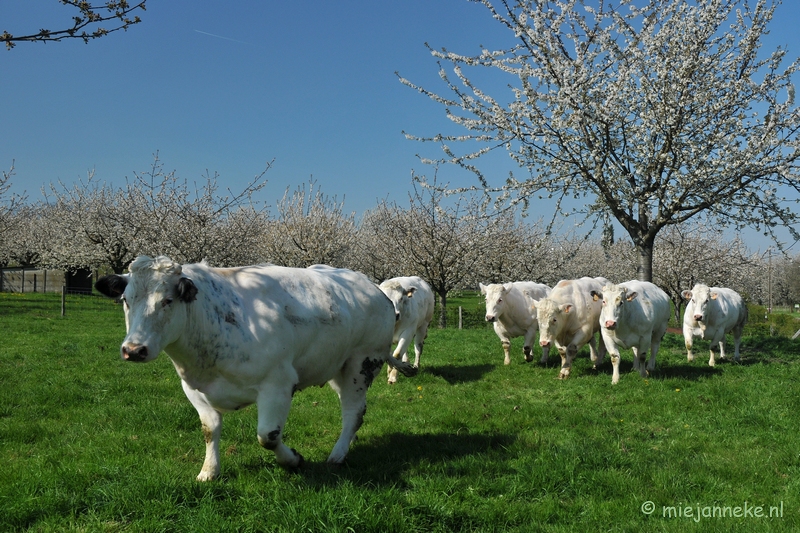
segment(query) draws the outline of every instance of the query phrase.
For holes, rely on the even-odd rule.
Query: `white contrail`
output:
[[[225,40],[236,42],[243,44],[248,44],[244,42],[236,39],[235,39],[222,36],[195,29],[194,31],[198,33]]]

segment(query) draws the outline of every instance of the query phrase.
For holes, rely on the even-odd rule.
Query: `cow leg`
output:
[[[720,328],[716,334],[711,338],[709,345],[710,357],[709,362],[709,366],[714,367],[715,365],[715,357],[713,349],[715,345],[719,345],[720,350],[720,354],[719,359],[725,359],[724,350],[724,329]],[[720,335],[719,330],[723,333]]]
[[[259,444],[264,448],[274,452],[277,463],[284,468],[293,468],[302,464],[303,458],[299,453],[285,445],[282,440],[282,436],[291,406],[292,393],[297,382],[297,374],[291,375],[275,371],[276,379],[262,385],[259,391],[257,399],[258,417],[257,436]]]
[[[419,367],[421,354],[423,350],[424,342],[423,340],[419,340],[419,334],[417,333],[414,340],[414,350],[415,354],[414,365],[415,367]],[[405,359],[408,360],[407,356]]]
[[[646,378],[647,376],[646,362],[647,352],[645,347],[639,346],[633,346],[632,348],[634,365],[634,369],[638,371],[641,377]]]
[[[574,359],[577,354],[578,349],[576,345],[571,342],[566,348],[562,356],[562,367],[559,375],[559,379],[568,379],[570,372],[572,363]]]
[[[719,359],[726,359],[726,355],[724,345],[724,339],[718,343],[719,345],[719,353],[720,351]]]
[[[593,368],[596,369],[601,365],[605,357],[606,349],[604,342],[601,337],[599,346],[599,350],[596,345],[595,336],[596,335],[592,334],[588,342],[590,350],[590,359],[593,363]]]
[[[423,351],[425,341],[427,337],[428,324],[426,323],[417,329],[414,338],[415,359],[414,366],[418,368],[420,363],[420,358]]]
[[[393,357],[399,358],[406,363],[408,359],[407,354],[410,340],[407,334],[400,335],[400,337],[396,348],[393,353]],[[391,384],[396,383],[398,370],[387,364],[387,369],[388,383]]]
[[[533,361],[533,349],[532,347],[533,341],[536,335],[537,329],[531,327],[526,333],[524,337],[524,344],[523,348],[524,358],[527,363]]]
[[[509,365],[511,364],[510,353],[510,347],[511,345],[510,340],[503,339],[502,344],[504,352],[504,363],[505,365]]]
[[[618,384],[620,377],[619,366],[620,360],[620,356],[618,348],[614,347],[614,349],[610,349],[609,353],[612,365],[612,385]],[[634,359],[635,362],[635,356]]]
[[[337,393],[340,400],[342,416],[342,432],[327,460],[328,464],[341,464],[345,459],[357,431],[363,423],[363,418],[366,412],[366,393],[374,378],[379,373],[383,360],[366,357],[354,365],[354,359],[350,359],[337,376],[328,383]]]
[[[642,377],[646,377],[646,372],[644,359],[646,354],[640,347],[636,346],[632,346],[631,348],[633,355],[633,366],[635,371],[639,372]]]
[[[187,397],[197,411],[200,419],[205,440],[206,446],[205,460],[201,470],[197,477],[197,481],[207,481],[212,480],[218,476],[220,471],[219,448],[221,429],[221,423],[222,419],[221,414],[210,405],[202,393],[188,386],[186,382],[182,381],[182,387]]]
[[[650,374],[655,371],[656,357],[660,347],[661,337],[656,340],[652,341],[651,346],[650,358],[647,366],[647,370]]]
[[[693,352],[692,354],[693,335],[691,330],[684,326],[683,330],[683,334],[685,343],[685,346],[687,350],[687,359],[690,363],[694,358]]]

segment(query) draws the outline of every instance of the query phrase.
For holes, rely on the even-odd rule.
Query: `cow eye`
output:
[[[173,299],[171,298],[167,298],[162,301],[162,307],[165,307],[172,304],[173,303]]]

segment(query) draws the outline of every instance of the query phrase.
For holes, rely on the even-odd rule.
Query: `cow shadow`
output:
[[[495,369],[495,365],[489,364],[471,365],[461,366],[447,364],[449,365],[432,366],[423,368],[423,371],[443,379],[450,385],[480,381],[485,375]]]
[[[422,465],[426,469],[444,470],[454,476],[459,476],[458,460],[470,457],[488,457],[512,445],[517,437],[506,434],[471,434],[467,430],[450,433],[418,434],[394,433],[372,437],[364,441],[358,441],[351,449],[344,464],[333,467],[323,462],[305,464],[295,471],[308,485],[324,489],[337,487],[345,483],[352,483],[359,486],[390,486],[402,489],[410,488],[406,480],[408,471],[418,470]]]
[[[717,367],[712,367],[708,366],[707,362],[698,362],[696,357],[694,362],[687,362],[681,365],[670,365],[662,366],[657,363],[655,372],[650,378],[657,379],[679,379],[691,381],[696,381],[713,377],[721,374],[723,370]]]

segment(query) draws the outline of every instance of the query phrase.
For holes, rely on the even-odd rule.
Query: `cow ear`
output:
[[[95,283],[95,288],[102,294],[111,298],[119,298],[124,292],[128,282],[127,277],[122,275],[115,274],[102,277]]]
[[[484,283],[479,283],[479,287],[482,294],[486,294],[487,289],[487,285],[482,284]]]
[[[407,297],[410,298],[411,298],[416,290],[416,287],[410,287],[406,292]]]
[[[631,293],[627,295],[626,300],[630,302],[631,301],[635,299],[638,295],[638,293],[634,291],[634,292]]]
[[[573,305],[571,304],[563,304],[561,307],[562,311],[567,314],[568,314],[571,312]]]
[[[191,279],[185,277],[181,277],[179,281],[177,287],[178,296],[181,301],[188,303],[195,300],[198,292],[197,288]]]
[[[718,296],[718,293],[716,292],[711,292],[710,295],[711,299],[716,300]]]
[[[692,299],[692,292],[689,290],[686,290],[682,291],[681,295],[685,300],[689,300]]]
[[[593,301],[595,301],[595,302],[602,298],[602,295],[597,292],[596,290],[592,290],[590,294],[591,294]]]

